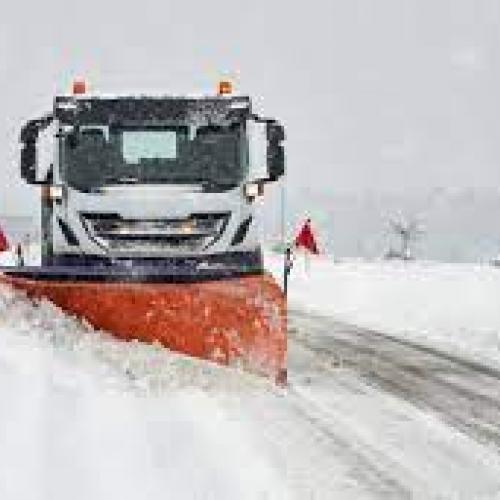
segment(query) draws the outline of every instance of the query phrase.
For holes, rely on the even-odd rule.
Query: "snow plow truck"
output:
[[[233,95],[230,82],[220,82],[218,92],[204,97],[124,95],[100,95],[88,92],[83,81],[73,83],[73,93],[55,96],[51,113],[27,122],[21,130],[21,176],[28,184],[41,186],[41,265],[1,268],[2,281],[26,291],[31,298],[47,298],[64,310],[117,337],[159,343],[175,351],[227,365],[236,365],[284,383],[286,379],[286,305],[282,289],[264,269],[258,220],[257,199],[264,194],[266,184],[278,181],[284,175],[284,128],[276,120],[262,118],[253,113],[249,96]]]

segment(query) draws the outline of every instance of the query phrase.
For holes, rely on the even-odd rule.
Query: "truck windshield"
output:
[[[243,178],[244,166],[242,159],[242,134],[241,125],[236,124],[227,127],[215,126],[205,126],[196,128],[184,126],[174,127],[95,127],[86,126],[71,138],[67,137],[64,142],[63,169],[68,184],[77,189],[86,191],[106,185],[126,183],[155,183],[202,184],[214,189],[226,189],[238,185]]]

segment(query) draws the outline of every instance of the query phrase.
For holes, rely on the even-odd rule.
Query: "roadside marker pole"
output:
[[[285,297],[287,297],[288,291],[288,286],[289,276],[293,265],[292,254],[290,247],[285,248],[284,269],[284,293]]]

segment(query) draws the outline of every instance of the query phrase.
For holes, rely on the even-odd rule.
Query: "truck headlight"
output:
[[[247,199],[252,200],[258,196],[262,195],[263,193],[263,183],[251,182],[244,185],[244,193]]]
[[[186,235],[191,234],[195,231],[196,227],[196,223],[195,221],[191,219],[187,219],[181,223],[180,228],[181,232]]]
[[[50,186],[49,187],[49,197],[51,200],[58,201],[62,200],[63,196],[63,186],[59,185],[52,185]]]

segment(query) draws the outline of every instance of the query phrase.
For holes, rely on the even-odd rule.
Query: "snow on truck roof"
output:
[[[223,95],[183,96],[142,94],[86,94],[77,95],[57,95],[54,100],[54,111],[55,117],[64,122],[72,122],[77,114],[80,121],[97,122],[110,119],[114,121],[145,120],[184,122],[213,120],[223,122],[232,123],[242,120],[251,113],[251,102],[249,96]]]
[[[55,97],[55,101],[63,101],[72,100],[76,101],[99,100],[142,100],[146,99],[159,100],[196,101],[226,101],[251,102],[250,96],[242,94],[227,94],[223,95],[211,94],[198,94],[194,93],[186,94],[173,94],[151,93],[93,93],[89,92],[84,94],[73,94],[69,93],[63,94],[59,94]]]

